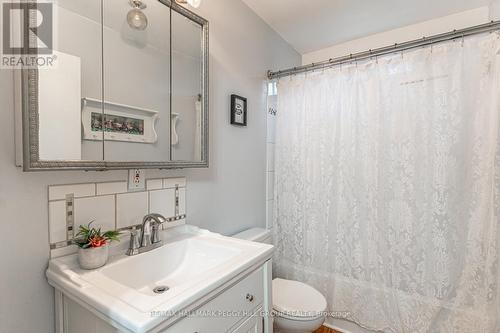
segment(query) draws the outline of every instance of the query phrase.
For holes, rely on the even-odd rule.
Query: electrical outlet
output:
[[[129,169],[128,190],[131,191],[140,191],[145,190],[145,171],[141,169],[131,169],[130,171]]]

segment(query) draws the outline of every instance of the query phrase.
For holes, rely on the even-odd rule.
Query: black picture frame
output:
[[[231,104],[230,117],[232,125],[241,126],[247,126],[247,98],[233,94],[231,97]]]

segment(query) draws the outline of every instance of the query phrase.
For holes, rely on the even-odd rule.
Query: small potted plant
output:
[[[78,252],[78,260],[81,268],[89,270],[98,268],[104,266],[108,260],[109,252],[108,245],[110,242],[119,240],[119,232],[115,230],[102,233],[100,228],[98,229],[91,227],[93,221],[86,226],[80,226],[77,234],[74,239],[74,243],[79,247]]]

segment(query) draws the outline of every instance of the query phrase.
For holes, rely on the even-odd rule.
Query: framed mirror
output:
[[[53,66],[31,67],[20,70],[20,107],[22,115],[22,164],[25,171],[78,169],[97,170],[144,168],[164,169],[208,167],[208,21],[170,0],[61,0],[53,3]]]

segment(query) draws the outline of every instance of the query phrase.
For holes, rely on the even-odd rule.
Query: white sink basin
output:
[[[192,280],[202,276],[208,271],[241,254],[242,250],[237,248],[221,245],[199,238],[189,238],[168,244],[155,250],[122,260],[106,266],[96,274],[90,274],[95,282],[100,275],[149,296],[157,296],[152,290],[159,286],[165,286],[169,288],[168,293],[185,284],[189,284]]]
[[[149,252],[130,257],[124,255],[125,249],[120,248],[118,254],[111,257],[107,265],[97,270],[86,271],[79,268],[76,255],[51,260],[46,273],[50,284],[64,293],[89,305],[94,309],[131,331],[140,333],[148,331],[169,319],[169,315],[153,316],[153,312],[173,315],[230,280],[242,272],[272,255],[272,245],[249,242],[226,237],[190,226],[181,226],[164,231],[165,245]],[[160,293],[154,293],[155,288],[160,288]]]

